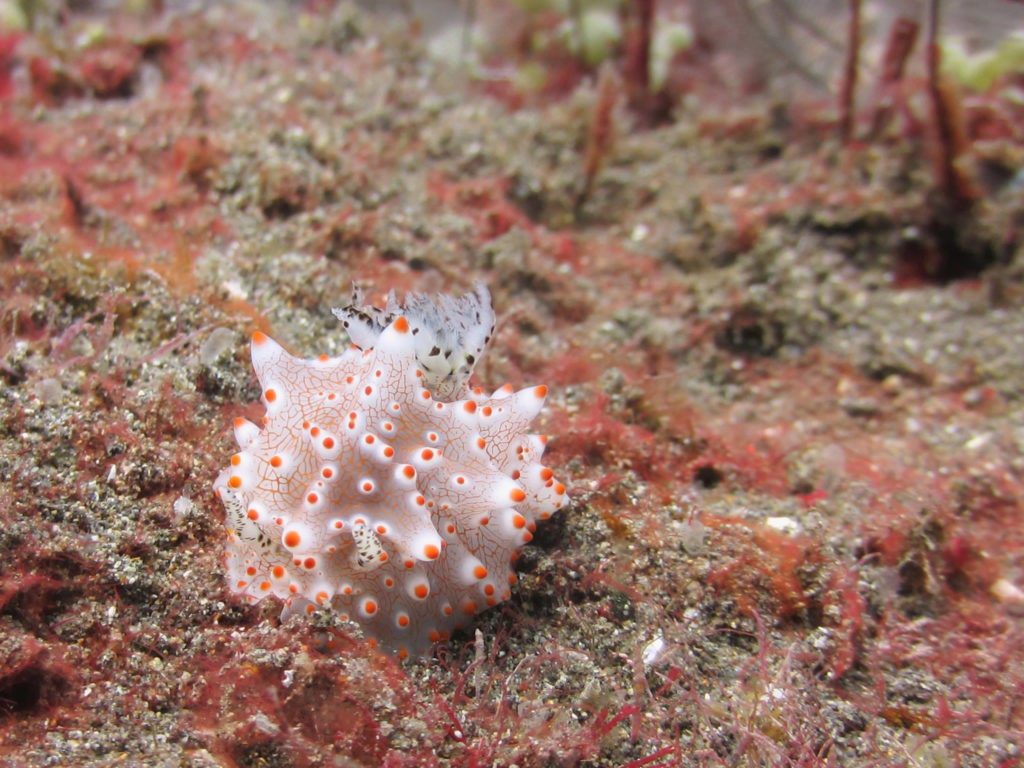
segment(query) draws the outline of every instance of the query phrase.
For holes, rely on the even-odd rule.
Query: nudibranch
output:
[[[263,333],[252,334],[251,355],[266,410],[262,426],[237,418],[233,432],[239,448],[213,485],[226,510],[227,541],[225,559],[229,588],[253,603],[271,595],[285,602],[283,616],[329,606],[402,657],[423,655],[481,611],[509,598],[516,578],[511,561],[532,535],[536,525],[567,503],[566,489],[541,461],[547,437],[526,431],[545,403],[547,388],[541,384],[515,392],[508,384],[488,395],[468,382],[494,331],[490,294],[483,285],[459,298],[410,294],[401,304],[392,292],[383,308],[361,306],[361,292],[355,288],[350,305],[335,311],[354,346],[339,356],[304,360],[291,355]]]

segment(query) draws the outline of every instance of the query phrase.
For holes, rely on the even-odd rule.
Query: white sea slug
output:
[[[237,418],[234,432],[239,449],[213,486],[226,508],[227,542],[225,559],[230,588],[253,603],[271,595],[285,601],[284,616],[329,605],[401,656],[422,655],[479,611],[508,599],[516,577],[509,565],[519,547],[531,540],[536,521],[546,519],[567,501],[565,488],[541,462],[546,437],[525,431],[544,403],[547,387],[535,386],[515,392],[507,384],[488,396],[467,382],[493,332],[494,317],[487,288],[481,286],[459,299],[410,294],[401,305],[392,292],[384,309],[362,306],[358,288],[350,305],[336,311],[355,346],[337,358],[297,359],[261,332],[252,336],[252,359],[267,411],[262,426]]]

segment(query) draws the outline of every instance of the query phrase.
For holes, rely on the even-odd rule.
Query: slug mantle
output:
[[[392,291],[384,308],[361,306],[361,293],[355,288],[350,305],[336,310],[355,346],[336,358],[297,359],[261,332],[252,336],[252,358],[266,411],[262,426],[237,418],[233,429],[239,448],[213,485],[226,510],[227,541],[225,557],[229,588],[253,603],[271,595],[285,602],[283,616],[328,605],[402,657],[426,654],[434,642],[445,640],[476,613],[509,598],[516,579],[510,563],[521,546],[531,540],[536,521],[546,519],[567,501],[566,489],[541,462],[547,437],[526,432],[543,405],[548,389],[541,384],[514,392],[507,384],[489,395],[467,383],[493,332],[494,317],[486,287],[459,298],[410,294],[401,305]]]

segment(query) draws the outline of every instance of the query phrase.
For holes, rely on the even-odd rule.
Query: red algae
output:
[[[829,25],[801,6],[799,24],[778,24],[794,3],[641,4],[618,13],[560,12],[550,4],[478,3],[476,18],[450,17],[458,46],[427,18],[366,13],[345,2],[179,8],[174,3],[37,5],[22,29],[0,31],[0,679],[0,760],[22,765],[440,766],[1014,765],[1021,760],[1024,574],[1021,444],[1024,322],[1020,174],[1024,118],[1013,72],[976,91],[954,67],[930,73],[914,26],[863,0],[858,34],[829,43]],[[305,357],[342,354],[350,342],[331,314],[357,280],[375,302],[390,290],[458,293],[480,280],[490,285],[499,322],[477,384],[548,385],[540,427],[571,501],[514,561],[509,599],[439,646],[433,659],[401,665],[326,610],[281,622],[273,606],[243,606],[224,586],[222,509],[208,490],[231,440],[225,422],[262,415],[244,341],[258,329]],[[967,30],[983,55],[995,45],[1009,4],[978,3],[971,18],[945,3],[938,37]],[[692,41],[664,60],[664,85],[644,67],[668,24],[687,26]],[[843,82],[841,102],[813,81]]]

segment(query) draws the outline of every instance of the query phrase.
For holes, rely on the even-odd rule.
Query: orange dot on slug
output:
[[[267,402],[274,402],[277,397],[277,392],[273,389],[267,389],[264,395]]]
[[[439,548],[433,544],[428,544],[423,547],[423,553],[426,558],[430,560],[434,560],[439,556],[440,552]]]
[[[518,488],[514,488],[510,493],[510,497],[513,502],[521,502],[526,499],[526,495],[523,490]]]
[[[474,569],[474,576],[478,579],[485,579],[488,573],[486,567],[482,565],[477,565]]]
[[[407,320],[404,316],[400,316],[394,321],[393,326],[396,331],[403,334],[409,332],[409,324]]]
[[[301,535],[296,531],[293,530],[286,533],[283,540],[286,547],[293,548],[297,547],[301,542]]]
[[[414,594],[417,598],[421,599],[425,599],[429,593],[429,587],[425,584],[417,584],[414,589]]]

